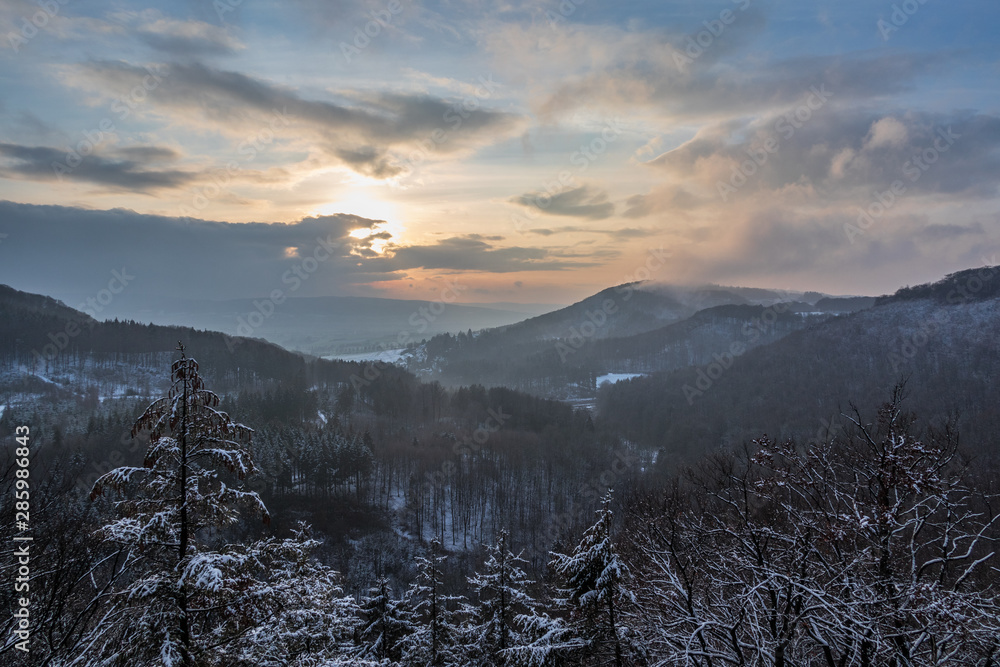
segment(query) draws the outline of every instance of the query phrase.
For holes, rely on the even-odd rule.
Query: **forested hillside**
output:
[[[806,295],[757,289],[708,287],[695,289],[632,283],[605,290],[570,307],[507,327],[435,336],[425,343],[411,346],[403,357],[409,369],[422,377],[451,385],[475,382],[512,387],[554,398],[592,397],[597,390],[597,379],[605,374],[648,373],[707,363],[735,342],[740,352],[764,344],[825,318],[870,307],[875,299],[868,297],[836,298],[811,295],[814,303],[790,299]]]
[[[672,324],[628,337],[596,337],[567,355],[591,374],[607,368],[650,375],[602,387],[596,413],[508,387],[424,382],[397,365],[310,359],[265,342],[188,329],[95,320],[44,297],[4,290],[0,323],[0,431],[12,434],[0,486],[10,498],[17,488],[15,457],[31,461],[32,591],[43,597],[35,608],[33,664],[142,664],[326,666],[343,665],[695,665],[711,655],[724,664],[988,664],[1000,618],[991,542],[1000,537],[995,509],[998,345],[1000,302],[988,288],[995,269],[951,275],[943,283],[904,290],[866,310],[835,316],[802,302],[712,306]],[[0,664],[16,664],[16,619],[10,618]],[[2,538],[14,536],[14,504],[0,506]],[[507,363],[530,378],[544,378],[545,365],[523,366]],[[498,334],[482,332],[450,339],[471,346]],[[13,436],[21,425],[31,425],[26,446]],[[9,557],[0,566],[13,579],[17,563]]]
[[[826,321],[735,358],[634,379],[603,388],[599,400],[600,423],[641,443],[689,460],[715,447],[732,447],[764,432],[774,437],[828,438],[830,427],[837,428],[849,401],[871,405],[901,378],[908,379],[909,405],[929,422],[940,423],[955,414],[961,417],[962,431],[976,447],[985,446],[1000,426],[1000,404],[996,401],[995,380],[1000,375],[1000,343],[994,332],[1000,330],[1000,301],[997,296],[997,267],[959,272],[938,283],[901,290],[892,296],[880,298],[874,308]]]

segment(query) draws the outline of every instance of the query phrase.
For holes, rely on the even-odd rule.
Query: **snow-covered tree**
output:
[[[625,661],[622,638],[623,630],[620,626],[619,609],[621,601],[632,598],[624,587],[625,567],[617,552],[612,536],[613,513],[611,509],[612,495],[610,489],[603,499],[596,523],[586,530],[580,542],[570,555],[554,553],[550,566],[562,582],[566,604],[570,607],[574,625],[580,637],[587,641],[591,653],[603,664],[609,659],[617,667],[622,667]]]
[[[995,578],[996,500],[966,487],[952,429],[929,430],[919,438],[913,431],[913,419],[901,412],[899,388],[871,424],[856,414],[849,417],[855,429],[836,441],[804,448],[763,438],[739,454],[713,456],[683,482],[636,513],[629,536],[635,545],[633,572],[645,583],[628,614],[661,664],[697,664],[826,665],[986,665],[995,660],[1000,632],[1000,593]]]
[[[523,569],[528,564],[521,554],[516,555],[510,550],[508,533],[501,530],[495,545],[487,547],[488,555],[483,571],[470,578],[469,582],[474,591],[473,601],[478,603],[469,622],[467,631],[469,652],[467,658],[479,665],[499,666],[504,665],[544,665],[569,648],[579,648],[580,644],[572,640],[567,626],[562,621],[549,617],[528,590],[533,583]]]
[[[225,642],[215,632],[222,614],[216,604],[208,602],[225,590],[238,590],[248,582],[238,563],[243,556],[227,551],[213,552],[206,541],[212,531],[238,521],[240,506],[248,507],[268,521],[268,513],[257,494],[242,488],[242,481],[256,470],[248,450],[252,430],[233,422],[227,414],[217,409],[219,397],[205,388],[195,360],[186,356],[182,343],[180,359],[172,363],[170,394],[152,403],[133,426],[132,436],[148,431],[150,441],[143,467],[120,467],[98,478],[91,493],[94,498],[112,490],[124,497],[115,503],[120,516],[98,531],[104,540],[130,549],[134,579],[117,597],[119,603],[91,639],[90,648],[110,660],[144,664],[151,659],[169,665],[192,665],[201,660],[202,654]]]
[[[357,624],[358,608],[353,598],[344,594],[338,573],[316,561],[312,554],[320,543],[310,537],[310,526],[299,523],[292,539],[278,540],[270,539],[255,543],[240,551],[237,557],[205,558],[201,569],[215,568],[219,581],[234,580],[250,575],[254,578],[245,589],[237,592],[227,605],[229,613],[215,633],[222,640],[229,636],[240,635],[239,639],[224,648],[217,660],[220,665],[262,665],[270,667],[307,667],[348,654]]]
[[[359,629],[358,638],[361,645],[360,657],[383,661],[398,662],[401,658],[400,642],[415,630],[409,614],[399,600],[394,599],[386,577],[381,577],[362,599],[359,612],[363,621]]]
[[[441,544],[436,539],[431,542],[429,556],[419,556],[416,560],[418,574],[405,596],[414,620],[415,630],[401,641],[403,664],[422,667],[429,665],[445,665],[464,664],[462,657],[462,628],[458,618],[460,612],[464,610],[462,597],[446,594],[442,567],[448,555],[442,553]]]

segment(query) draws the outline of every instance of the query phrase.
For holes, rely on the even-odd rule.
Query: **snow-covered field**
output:
[[[621,381],[644,376],[640,373],[610,373],[598,377],[595,384],[599,387],[606,383],[611,383],[613,384]]]
[[[394,363],[401,360],[406,350],[402,349],[376,351],[343,355],[330,355],[322,357],[323,359],[330,360],[359,361],[373,361],[377,360],[387,363]]]

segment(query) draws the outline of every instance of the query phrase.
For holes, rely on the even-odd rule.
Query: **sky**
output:
[[[252,298],[272,293],[434,299],[460,283],[461,302],[568,303],[615,284],[646,278],[672,283],[745,285],[842,294],[881,294],[965,268],[1000,263],[1000,41],[1000,3],[974,0],[947,5],[939,0],[608,2],[604,0],[361,0],[181,0],[152,3],[93,0],[5,0],[0,6],[0,283],[70,299],[126,283],[136,297]]]

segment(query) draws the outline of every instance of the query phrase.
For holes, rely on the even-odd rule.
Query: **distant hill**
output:
[[[531,304],[519,310],[506,302],[495,307],[452,303],[459,295],[447,293],[439,302],[365,297],[287,297],[279,305],[265,298],[224,300],[182,299],[160,299],[153,302],[139,301],[124,293],[101,311],[101,317],[125,319],[168,326],[176,325],[223,332],[230,335],[259,337],[287,348],[317,356],[345,355],[397,346],[399,333],[405,331],[411,339],[418,341],[443,332],[454,332],[497,327],[524,320],[538,314],[539,308]]]
[[[940,281],[899,289],[894,294],[878,297],[876,305],[922,300],[932,300],[938,303],[955,304],[991,300],[1000,298],[1000,280],[996,279],[996,267],[985,267],[978,269],[969,269],[950,274]]]
[[[114,395],[118,386],[146,384],[151,390],[161,385],[178,341],[183,341],[192,356],[197,357],[216,391],[231,392],[279,385],[304,388],[316,383],[347,383],[353,375],[363,375],[368,365],[356,362],[329,361],[305,357],[260,339],[228,336],[221,333],[176,326],[163,326],[116,320],[101,322],[50,297],[22,292],[0,284],[0,391],[45,386],[52,390],[62,387],[69,393],[83,393],[92,385],[103,395]],[[413,377],[400,368],[380,365],[378,374],[411,382]]]
[[[735,445],[765,433],[773,437],[824,437],[830,419],[835,423],[850,401],[866,407],[882,403],[895,382],[907,377],[910,398],[906,406],[925,421],[940,423],[960,408],[963,440],[973,448],[996,447],[1000,430],[1000,407],[995,386],[1000,369],[1000,267],[957,272],[936,283],[901,290],[879,300],[872,308],[822,322],[753,350],[727,364],[710,363],[607,385],[600,391],[598,405],[599,423],[645,445],[663,448],[673,460],[696,456],[711,448]]]
[[[806,299],[803,293],[750,288],[716,286],[684,287],[632,282],[607,289],[570,306],[508,326],[467,334],[436,336],[409,354],[409,368],[422,376],[451,384],[481,383],[514,387],[548,396],[576,397],[596,392],[596,378],[607,373],[645,373],[704,363],[715,353],[728,349],[729,341],[743,341],[748,348],[775,340],[816,320],[818,315],[841,313],[871,305],[872,299],[839,299],[813,294],[824,306],[791,299]],[[773,319],[753,333],[742,333],[769,310]]]
[[[824,297],[816,301],[814,305],[816,310],[831,313],[848,313],[866,309],[875,305],[876,301],[876,297]]]

